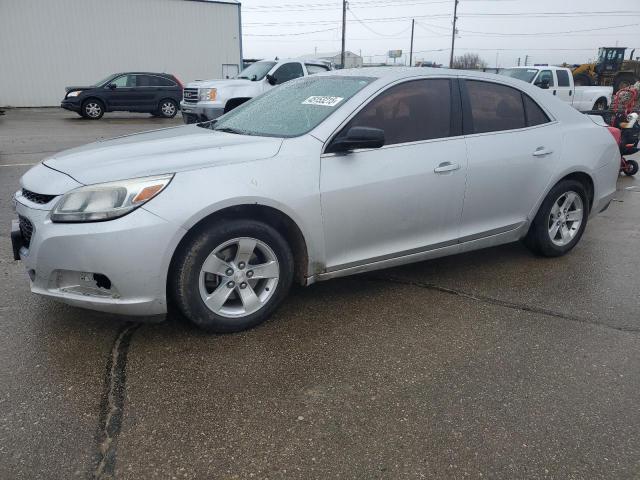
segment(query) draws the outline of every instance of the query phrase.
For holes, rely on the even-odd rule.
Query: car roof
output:
[[[113,74],[114,75],[136,74],[152,75],[161,76],[173,76],[172,74],[161,72],[155,72],[135,71],[131,71],[127,72],[121,72]]]

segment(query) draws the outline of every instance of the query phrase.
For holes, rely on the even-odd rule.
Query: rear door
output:
[[[555,71],[556,75],[557,85],[557,94],[560,99],[567,103],[572,104],[574,99],[574,93],[570,79],[568,70],[563,70],[559,69]]]
[[[560,124],[552,120],[536,102],[518,89],[494,82],[475,80],[464,80],[462,84],[466,139],[469,161],[468,176],[461,230],[461,241],[484,237],[515,229],[523,225],[545,189],[554,171],[554,163],[561,154],[562,140]]]
[[[334,139],[343,136],[353,126],[380,128],[385,132],[385,146],[375,149],[359,149],[347,154],[326,153],[322,155],[320,187],[328,271],[342,270],[360,265],[423,252],[437,248],[456,245],[463,202],[467,164],[465,141],[461,134],[460,102],[457,83],[450,79],[422,79],[407,81],[391,86],[368,102],[340,131]]]
[[[168,98],[176,99],[176,94],[179,89],[178,85],[173,81],[165,77],[154,75],[145,75],[141,74],[137,76],[137,82],[138,96],[140,111],[145,111],[152,112],[156,110],[161,100]]]

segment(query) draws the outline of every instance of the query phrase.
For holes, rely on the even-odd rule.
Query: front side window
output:
[[[329,71],[329,68],[325,66],[313,64],[306,64],[306,68],[309,75],[315,74]]]
[[[563,70],[557,70],[556,73],[558,81],[558,86],[561,87],[570,87],[570,83],[569,74],[567,71]]]
[[[543,70],[540,74],[535,83],[536,85],[540,85],[544,83],[548,83],[549,87],[553,87],[555,84],[553,77],[552,71],[548,70]]]
[[[451,82],[447,79],[430,79],[409,81],[390,88],[379,95],[367,104],[349,123],[343,130],[344,134],[353,126],[377,128],[383,130],[385,135],[385,145],[389,145],[447,137],[451,135]]]
[[[503,85],[483,81],[467,80],[466,84],[471,110],[471,115],[473,123],[473,133],[482,133],[523,128],[526,124],[522,97],[519,90]]]
[[[135,75],[123,75],[116,78],[109,83],[115,84],[117,88],[130,88],[136,86],[136,80]]]
[[[272,75],[276,81],[276,85],[278,85],[286,82],[303,76],[304,75],[301,64],[297,62],[293,62],[291,63],[287,63],[279,67]]]
[[[313,129],[345,103],[349,99],[374,79],[368,77],[331,76],[311,76],[296,80],[273,89],[243,104],[221,117],[213,124],[205,123],[201,126],[234,133],[250,135],[282,137],[292,137],[299,136]]]

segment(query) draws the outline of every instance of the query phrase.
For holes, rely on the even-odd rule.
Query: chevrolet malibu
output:
[[[56,154],[26,172],[14,197],[18,215],[11,228],[14,253],[27,269],[32,291],[76,306],[128,315],[164,314],[171,306],[200,327],[213,332],[232,332],[252,327],[266,320],[286,296],[293,282],[306,285],[319,281],[521,240],[535,253],[549,257],[564,255],[578,243],[591,216],[606,209],[615,193],[620,154],[608,130],[540,89],[510,78],[463,71],[394,68],[390,69],[343,70],[294,80],[248,102],[215,121],[160,130],[102,141]]]

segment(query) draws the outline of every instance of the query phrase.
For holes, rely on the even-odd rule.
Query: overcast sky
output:
[[[595,57],[598,46],[624,46],[639,49],[634,56],[640,56],[640,0],[460,0],[458,8],[458,35],[456,41],[456,55],[468,52],[477,52],[491,66],[510,66],[529,54],[529,63],[581,63]],[[351,0],[347,17],[346,49],[363,55],[366,61],[383,62],[389,49],[401,49],[408,54],[410,44],[411,18],[415,18],[414,59],[434,61],[448,65],[454,0]],[[242,0],[243,52],[245,58],[292,57],[317,52],[340,51],[342,0]]]

